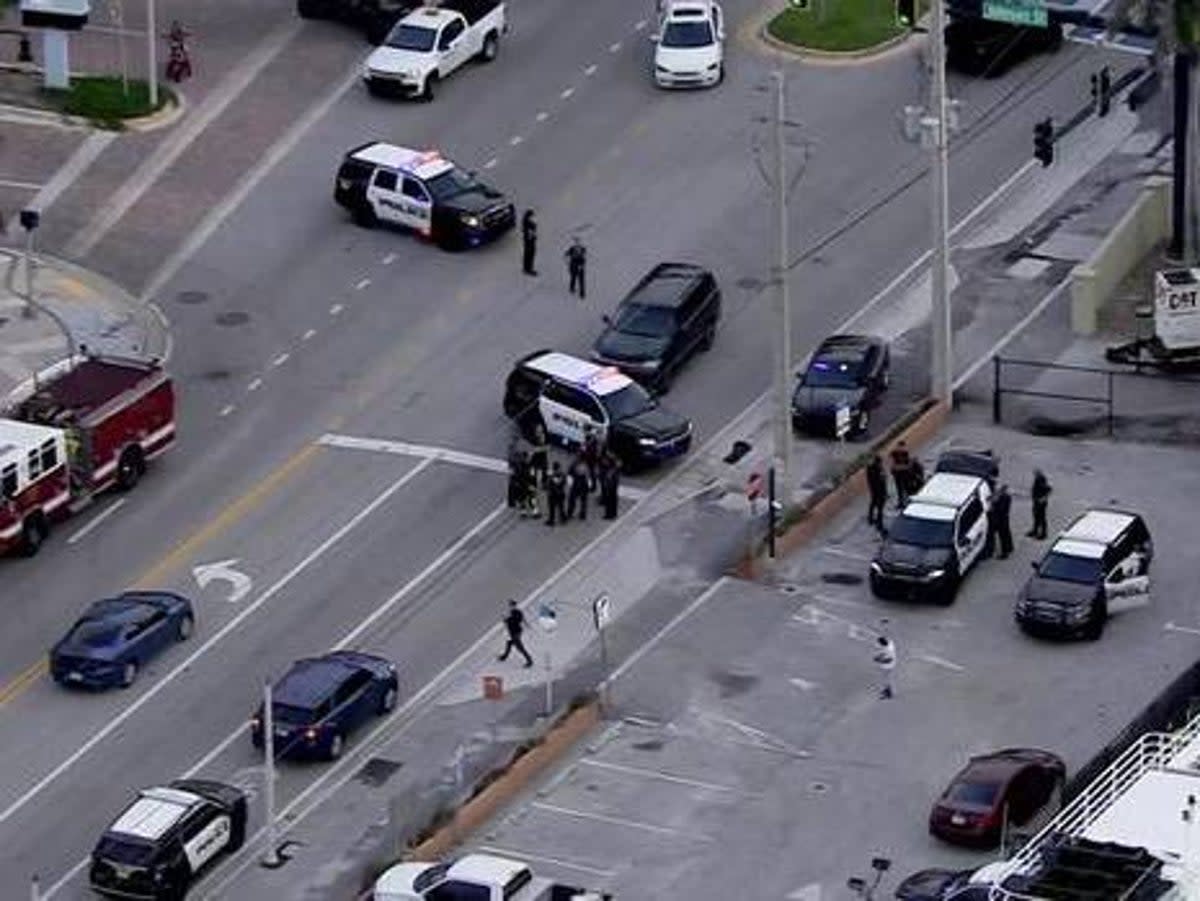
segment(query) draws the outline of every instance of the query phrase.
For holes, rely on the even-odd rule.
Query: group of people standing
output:
[[[565,470],[558,461],[550,462],[548,442],[543,429],[535,429],[533,439],[527,442],[520,436],[515,436],[510,447],[508,462],[508,506],[519,511],[522,517],[539,518],[542,514],[542,501],[544,496],[546,512],[545,525],[550,526],[564,524],[577,516],[580,521],[586,521],[590,494],[597,492],[604,519],[615,519],[617,515],[620,474],[620,464],[616,457],[605,448],[594,431],[588,432],[579,450]]]

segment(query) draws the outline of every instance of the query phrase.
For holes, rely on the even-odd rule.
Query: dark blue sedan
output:
[[[130,591],[115,597],[95,601],[50,652],[50,674],[61,685],[93,688],[128,687],[134,682],[141,667],[167,647],[192,636],[195,620],[192,604],[187,598],[164,591]]]
[[[321,657],[298,660],[272,688],[273,743],[276,756],[336,759],[342,754],[346,736],[373,717],[385,715],[394,709],[398,695],[398,678],[395,666],[385,658],[353,651],[335,651]],[[254,746],[261,749],[264,745],[262,705],[251,720],[251,738]]]

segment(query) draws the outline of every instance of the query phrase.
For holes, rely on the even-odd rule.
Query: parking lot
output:
[[[930,865],[970,866],[988,861],[988,853],[953,849],[927,836],[929,803],[968,756],[999,748],[1028,745],[1058,752],[1073,773],[1195,656],[1200,623],[1192,585],[1198,555],[1189,540],[1193,516],[1189,500],[1200,495],[1195,452],[1184,448],[1036,438],[974,422],[960,414],[923,455],[928,470],[941,446],[991,447],[1001,456],[1001,478],[1013,489],[1016,551],[1008,560],[985,560],[967,578],[953,607],[877,601],[866,586],[867,565],[878,541],[865,519],[865,499],[834,521],[816,541],[776,567],[765,585],[724,578],[695,599],[612,686],[615,723],[476,841],[475,846],[524,857],[548,875],[613,891],[620,898],[848,898],[847,877],[868,874],[872,855],[894,861],[882,884],[885,897],[906,873]],[[1028,488],[1034,466],[1044,469],[1054,488],[1050,506],[1051,538],[1078,513],[1092,506],[1116,506],[1143,513],[1156,543],[1150,604],[1115,615],[1100,642],[1050,642],[1026,637],[1013,624],[1012,605],[1031,564],[1049,544],[1022,537],[1029,526]],[[896,697],[881,700],[872,644],[882,629],[897,642]]]

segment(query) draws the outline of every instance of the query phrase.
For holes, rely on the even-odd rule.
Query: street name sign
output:
[[[1045,5],[1039,0],[982,0],[982,17],[988,20],[1026,26],[1048,27],[1048,15]]]

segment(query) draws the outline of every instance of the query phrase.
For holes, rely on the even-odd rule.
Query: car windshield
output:
[[[932,520],[914,517],[901,514],[894,519],[888,529],[888,539],[900,543],[932,548],[953,546],[953,521]]]
[[[385,45],[390,48],[423,52],[428,52],[435,46],[436,30],[412,25],[399,24],[394,28],[385,41]]]
[[[655,338],[667,337],[671,334],[674,318],[672,311],[663,307],[629,303],[622,306],[613,325],[614,329],[623,333]]]
[[[1039,565],[1038,572],[1043,578],[1087,584],[1096,584],[1101,578],[1101,562],[1099,558],[1088,558],[1050,552]]]
[[[673,48],[688,48],[705,47],[711,45],[713,41],[711,26],[706,20],[695,22],[671,22],[662,33],[661,46]]]
[[[103,859],[126,865],[141,867],[147,866],[152,862],[155,851],[155,846],[148,842],[124,838],[118,838],[111,836],[103,836],[99,842],[95,852],[96,856]]]
[[[947,793],[946,800],[960,804],[990,807],[994,804],[996,798],[1001,788],[1001,783],[995,782],[960,781],[951,786]]]
[[[458,169],[451,169],[425,182],[435,201],[443,201],[472,188],[477,186],[477,182],[468,174]]]
[[[276,721],[291,724],[305,724],[310,722],[315,718],[313,712],[309,709],[286,704],[276,703],[272,705],[273,717]]]
[[[858,383],[861,366],[859,362],[850,360],[824,357],[817,357],[810,365],[804,377],[804,384],[808,387],[821,387],[854,388]]]
[[[617,391],[600,396],[601,401],[612,420],[616,421],[635,416],[653,407],[655,402],[643,387],[632,382]]]
[[[89,619],[80,621],[72,630],[69,636],[69,642],[91,648],[100,648],[110,646],[116,642],[121,632],[121,625],[106,621]]]

